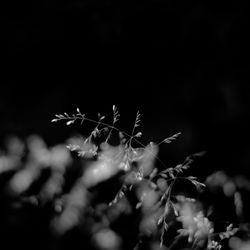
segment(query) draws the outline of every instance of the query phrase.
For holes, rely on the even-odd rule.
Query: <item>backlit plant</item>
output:
[[[193,198],[188,197],[173,190],[176,182],[183,181],[187,181],[191,183],[196,187],[198,192],[206,186],[203,183],[199,182],[195,176],[184,176],[185,171],[189,169],[195,158],[202,156],[205,153],[196,153],[186,158],[182,163],[172,167],[166,167],[157,156],[159,146],[164,143],[169,144],[179,137],[182,133],[177,133],[157,143],[150,142],[146,145],[142,144],[140,140],[142,133],[139,129],[141,120],[141,115],[139,111],[137,112],[134,124],[131,133],[126,132],[118,128],[117,123],[120,117],[120,113],[115,105],[113,107],[113,117],[111,123],[107,122],[104,115],[98,114],[97,119],[89,118],[78,109],[76,113],[71,115],[67,113],[56,115],[52,122],[66,121],[66,125],[71,125],[79,121],[82,126],[86,122],[91,122],[94,126],[87,137],[81,139],[68,144],[67,147],[70,151],[75,152],[81,157],[88,159],[92,162],[83,175],[84,186],[89,190],[98,184],[115,176],[120,180],[120,186],[114,198],[108,202],[106,211],[115,207],[119,207],[119,203],[126,201],[127,205],[132,206],[126,197],[130,192],[135,194],[137,201],[132,209],[141,210],[141,218],[139,225],[138,241],[135,245],[135,249],[143,248],[143,239],[146,237],[151,239],[151,243],[154,242],[162,248],[173,249],[179,241],[185,239],[185,249],[211,249],[218,250],[222,248],[221,241],[232,236],[237,232],[238,228],[233,228],[232,224],[228,225],[224,233],[214,233],[213,223],[205,216],[200,202]],[[172,230],[173,224],[181,224],[181,228],[177,229],[172,240],[166,238],[167,232]],[[159,170],[155,165],[155,160],[159,161],[164,169]],[[118,142],[112,145],[111,140],[115,137]]]

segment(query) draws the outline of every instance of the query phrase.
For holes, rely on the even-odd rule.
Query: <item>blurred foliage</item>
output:
[[[198,250],[212,249],[217,250],[221,249],[242,250],[249,249],[249,223],[247,198],[249,194],[250,181],[242,175],[230,176],[223,171],[218,171],[207,177],[205,183],[207,187],[194,176],[189,175],[192,171],[191,164],[199,157],[204,154],[193,154],[174,167],[168,167],[157,157],[158,149],[162,143],[170,143],[176,140],[178,134],[167,138],[158,143],[150,143],[144,146],[139,143],[141,135],[138,131],[140,120],[139,112],[137,113],[132,134],[120,131],[115,125],[119,118],[119,112],[114,105],[113,110],[113,123],[104,122],[105,117],[99,114],[97,120],[89,119],[77,109],[78,115],[56,115],[55,122],[65,119],[66,125],[71,125],[77,121],[93,123],[94,128],[90,129],[89,136],[74,136],[68,139],[64,144],[48,146],[39,135],[31,135],[24,140],[14,135],[6,138],[5,143],[0,155],[0,194],[1,204],[0,213],[1,223],[0,228],[3,239],[2,244],[7,244],[9,250],[18,247],[58,250],[69,249],[73,245],[75,249],[106,249],[110,250],[125,249],[148,249],[152,250],[163,249],[169,250],[180,249],[193,249]]]

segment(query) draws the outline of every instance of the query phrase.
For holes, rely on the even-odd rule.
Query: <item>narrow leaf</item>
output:
[[[67,122],[66,125],[70,125],[74,123],[74,120],[71,120]]]

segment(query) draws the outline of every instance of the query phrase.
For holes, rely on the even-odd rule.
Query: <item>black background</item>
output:
[[[158,141],[174,133],[181,131],[183,136],[172,146],[164,146],[161,153],[164,160],[182,160],[188,154],[203,150],[208,152],[202,163],[201,171],[204,175],[218,169],[245,174],[249,174],[249,101],[249,48],[248,3],[240,0],[228,1],[165,1],[161,0],[147,1],[97,1],[45,1],[8,1],[1,3],[2,59],[0,106],[1,123],[0,128],[1,141],[10,133],[24,136],[39,132],[50,145],[62,141],[75,130],[84,133],[84,129],[76,126],[69,128],[61,124],[51,124],[50,121],[56,113],[66,112],[73,113],[77,107],[93,118],[97,112],[112,113],[112,105],[116,104],[121,112],[120,126],[126,130],[131,129],[137,109],[142,112],[142,123],[143,141]]]

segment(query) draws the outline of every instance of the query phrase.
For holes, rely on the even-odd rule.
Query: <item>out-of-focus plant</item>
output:
[[[136,209],[141,211],[141,218],[139,222],[138,241],[134,249],[139,249],[143,244],[142,239],[149,236],[152,242],[159,242],[160,248],[168,246],[168,249],[175,249],[175,245],[182,239],[188,239],[183,243],[186,249],[220,249],[222,244],[213,237],[214,230],[213,225],[204,214],[202,210],[202,206],[198,205],[198,201],[187,197],[178,195],[178,191],[173,192],[174,187],[176,182],[183,181],[188,181],[196,187],[198,191],[206,186],[203,183],[199,182],[195,176],[183,176],[184,171],[189,169],[195,158],[203,155],[203,152],[194,154],[186,158],[184,162],[174,167],[165,168],[160,171],[155,166],[154,161],[158,160],[157,155],[159,146],[164,143],[170,143],[175,140],[181,133],[174,134],[173,136],[166,138],[159,143],[151,143],[144,145],[139,140],[142,134],[139,130],[141,114],[137,112],[133,128],[130,134],[119,129],[116,125],[120,117],[120,114],[116,106],[113,106],[113,118],[111,123],[105,121],[105,116],[98,114],[98,120],[90,119],[78,109],[76,114],[70,115],[66,113],[56,115],[52,122],[65,121],[68,126],[79,120],[82,125],[85,122],[90,122],[95,125],[87,137],[77,144],[74,143],[67,146],[69,150],[77,152],[79,156],[93,159],[83,175],[83,184],[87,190],[101,182],[105,181],[117,174],[121,183],[118,191],[114,198],[108,203],[107,210],[111,210],[115,207],[119,207],[120,202],[126,201],[127,206],[131,207],[132,202],[128,202],[126,195],[130,192],[134,193],[137,201],[134,205]],[[176,232],[175,236],[170,240],[165,239],[166,234],[174,225],[179,223],[180,228]],[[117,145],[111,147],[110,142],[112,136],[117,137],[118,141]],[[231,230],[227,229],[224,237],[234,235],[237,229]]]
[[[73,136],[64,144],[48,147],[42,138],[37,135],[31,135],[24,141],[15,136],[7,137],[5,149],[0,152],[0,172],[1,182],[0,197],[2,206],[0,215],[8,223],[15,227],[20,221],[24,223],[23,227],[29,227],[29,223],[25,224],[25,219],[18,215],[17,211],[26,211],[27,207],[32,207],[34,214],[28,212],[28,216],[37,216],[32,220],[39,220],[38,213],[41,218],[40,225],[56,239],[62,240],[73,232],[78,233],[86,249],[98,249],[117,250],[121,249],[150,250],[164,249],[169,250],[181,249],[210,250],[228,249],[235,250],[244,250],[249,248],[249,225],[245,222],[244,213],[246,209],[243,205],[245,197],[241,190],[250,191],[250,181],[242,176],[230,177],[221,171],[213,174],[206,179],[205,184],[199,181],[195,176],[189,175],[192,163],[198,158],[203,156],[204,152],[196,153],[187,157],[182,163],[172,167],[167,167],[157,156],[160,146],[171,143],[179,137],[179,132],[157,143],[149,142],[146,146],[140,141],[142,134],[139,129],[141,116],[138,111],[130,134],[122,130],[117,126],[120,116],[117,106],[113,106],[111,123],[105,117],[99,113],[96,120],[88,117],[78,109],[76,113],[71,115],[67,113],[56,115],[52,122],[65,121],[67,125],[71,125],[79,121],[81,125],[88,122],[94,126],[85,128],[90,130],[87,136]],[[223,212],[216,218],[216,214],[220,209],[215,205],[218,193],[230,199],[236,217],[220,222]],[[209,191],[212,195],[211,204],[202,197]],[[49,248],[55,250],[66,249],[59,244],[55,244]],[[47,247],[41,245],[41,250]],[[5,226],[3,222],[1,228]]]

